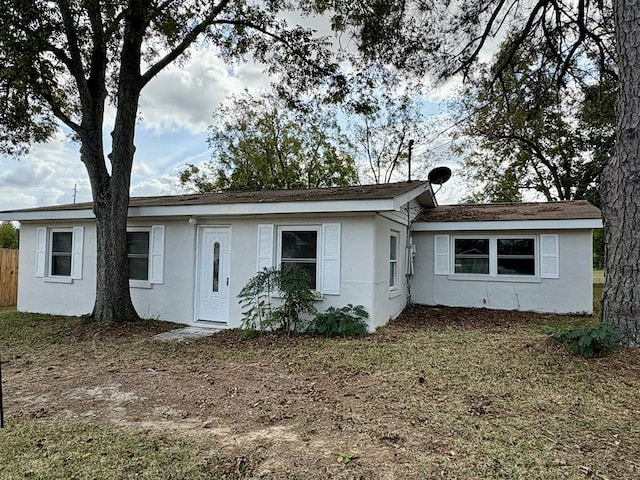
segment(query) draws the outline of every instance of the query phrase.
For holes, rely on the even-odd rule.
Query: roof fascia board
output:
[[[202,205],[156,206],[130,207],[129,217],[164,216],[175,216],[244,215],[283,214],[302,213],[306,214],[318,213],[363,212],[393,210],[393,199],[378,199],[376,200],[351,200],[312,202],[299,201],[295,202],[244,203],[228,204]]]
[[[394,211],[394,199],[370,199],[363,200],[314,201],[249,203],[198,205],[141,206],[129,208],[128,218],[151,217],[196,216],[229,216],[277,214],[305,214],[328,213]],[[0,219],[16,221],[61,220],[94,219],[94,213],[90,210],[50,210],[52,211],[10,212],[0,214]]]
[[[406,204],[412,200],[418,198],[419,203],[423,206],[429,206],[435,206],[435,199],[431,190],[430,184],[426,183],[423,183],[418,185],[414,188],[408,191],[398,195],[394,199],[394,210],[398,210]],[[428,200],[425,205],[419,200],[425,197],[425,194],[428,194],[427,197]]]
[[[528,220],[506,221],[476,221],[454,222],[417,222],[413,224],[413,231],[478,231],[501,230],[553,230],[576,229],[593,229],[602,228],[603,224],[601,219],[549,219],[545,220]]]
[[[57,210],[53,211],[30,211],[22,212],[18,211],[14,212],[0,213],[0,220],[7,221],[27,221],[50,220],[79,220],[93,219],[95,218],[92,210]]]

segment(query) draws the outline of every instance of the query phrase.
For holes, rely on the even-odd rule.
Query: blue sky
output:
[[[201,49],[193,52],[181,68],[172,66],[162,72],[144,89],[140,104],[140,120],[136,132],[136,154],[133,171],[131,190],[133,196],[163,195],[181,193],[176,176],[185,163],[201,163],[210,157],[206,141],[211,114],[225,98],[244,89],[254,90],[267,88],[270,80],[264,76],[260,65],[246,64],[231,68],[223,64],[213,51]],[[13,158],[0,157],[0,210],[7,210],[73,202],[74,185],[77,189],[76,201],[80,202],[92,200],[88,179],[84,166],[79,159],[79,145],[69,141],[62,129],[56,139],[46,144],[34,145],[30,153],[19,161]],[[446,185],[438,196],[441,203],[454,203],[463,195],[464,188],[456,180]],[[426,114],[443,115],[442,93],[437,96],[428,99],[424,106]],[[450,158],[444,146],[439,146],[437,163],[455,166],[455,161]],[[108,111],[106,119],[105,140],[109,139],[114,112]]]

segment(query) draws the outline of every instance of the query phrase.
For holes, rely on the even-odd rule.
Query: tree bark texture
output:
[[[135,148],[134,143],[135,125],[142,83],[140,69],[143,35],[146,28],[145,20],[147,7],[144,2],[132,1],[125,24],[120,61],[117,97],[117,112],[112,137],[112,150],[109,156],[112,169],[110,177],[105,167],[96,168],[96,164],[104,166],[104,159],[96,149],[85,161],[92,185],[97,237],[97,282],[95,306],[92,316],[96,321],[107,322],[126,322],[140,319],[131,301],[128,270],[127,226],[130,182]],[[83,140],[83,145],[93,145],[98,139],[90,141]],[[102,134],[102,127],[98,134]]]
[[[624,342],[628,345],[640,347],[640,124],[640,0],[614,0],[614,7],[619,74],[619,86],[617,110],[616,153],[604,168],[601,188],[605,238],[605,268],[606,276],[603,297],[602,319],[616,325],[624,335]]]
[[[138,320],[139,317],[135,310],[130,296],[128,272],[127,241],[126,234],[128,202],[122,196],[121,189],[117,187],[104,191],[94,205],[96,220],[97,248],[97,272],[96,279],[97,283],[95,304],[92,315],[94,320],[102,322],[115,323]]]

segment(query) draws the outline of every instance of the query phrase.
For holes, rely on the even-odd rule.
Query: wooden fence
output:
[[[0,307],[5,306],[11,306],[16,305],[17,301],[18,281],[18,259],[19,249],[0,249]]]

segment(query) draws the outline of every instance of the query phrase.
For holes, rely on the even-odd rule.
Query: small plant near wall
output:
[[[281,270],[275,268],[265,269],[255,275],[243,288],[238,296],[243,312],[242,326],[248,337],[263,330],[280,330],[288,332],[303,330],[304,316],[316,314],[315,304],[319,299],[318,294],[309,289],[310,281],[308,274],[303,270],[294,267]]]
[[[341,308],[329,307],[325,313],[318,313],[310,326],[307,333],[329,337],[354,337],[366,335],[368,331],[365,319],[368,318],[368,313],[362,305],[353,306],[351,303]]]
[[[278,270],[273,269],[264,269],[252,277],[242,289],[238,296],[242,309],[242,327],[250,336],[252,332],[261,331],[265,329],[272,328],[272,308],[271,297],[276,289],[276,277]]]
[[[549,335],[547,342],[568,346],[575,353],[585,358],[600,357],[605,356],[612,353],[622,338],[620,334],[613,325],[606,322],[600,322],[594,325],[582,327],[573,327],[565,328],[547,327],[544,332]]]

